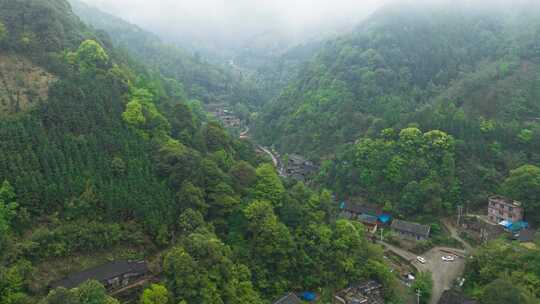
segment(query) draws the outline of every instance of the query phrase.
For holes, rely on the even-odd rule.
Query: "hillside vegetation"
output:
[[[205,103],[224,103],[231,104],[242,103],[246,105],[256,105],[259,98],[258,91],[251,80],[240,73],[236,73],[223,66],[215,65],[207,62],[197,54],[191,54],[182,49],[163,42],[159,37],[125,21],[101,11],[77,0],[70,0],[74,11],[84,21],[97,30],[106,32],[111,38],[116,47],[129,54],[140,63],[144,64],[153,70],[158,71],[166,77],[180,82],[189,96],[200,100]]]
[[[354,33],[327,43],[313,60],[302,69],[298,76],[273,102],[269,103],[261,113],[255,127],[256,137],[284,151],[304,154],[316,160],[335,159],[324,163],[321,181],[343,195],[362,195],[382,204],[388,201],[395,205],[402,205],[405,197],[388,199],[384,192],[403,191],[408,184],[411,189],[419,189],[409,182],[424,183],[456,192],[453,198],[437,195],[436,199],[454,206],[458,204],[483,202],[488,194],[498,191],[498,187],[511,170],[525,164],[540,164],[540,136],[540,107],[538,100],[540,56],[538,41],[540,26],[537,19],[538,5],[517,7],[511,11],[476,7],[472,5],[416,5],[406,2],[385,6],[359,26]],[[383,167],[370,167],[386,184],[363,180],[365,162],[375,160],[359,158],[368,138],[386,137],[394,139],[402,130],[413,127],[422,133],[439,130],[452,137],[453,169],[443,175],[456,180],[453,190],[440,183],[431,184],[441,176],[439,171],[436,175],[428,166],[419,174],[391,177],[389,172],[411,167],[418,159],[396,151],[386,158],[373,153]],[[411,148],[423,149],[421,142],[417,142]],[[373,182],[380,188],[376,191],[368,186]]]
[[[0,55],[0,115],[13,114],[30,109],[37,103],[44,101],[48,98],[48,91],[50,86],[55,80],[54,76],[25,58],[11,55]]]
[[[55,79],[49,84],[46,99],[23,111],[8,113],[0,120],[0,271],[0,303],[19,304],[110,304],[117,303],[98,282],[88,281],[74,289],[49,289],[50,284],[66,275],[115,259],[145,259],[151,262],[154,276],[162,281],[135,297],[163,299],[161,303],[269,303],[287,291],[320,288],[330,293],[362,279],[376,278],[388,287],[387,300],[395,300],[396,278],[383,263],[381,248],[366,241],[362,225],[336,218],[331,193],[325,190],[312,190],[301,184],[284,184],[271,165],[256,155],[251,144],[231,137],[220,125],[207,119],[199,101],[189,101],[193,96],[182,85],[116,48],[106,34],[97,32],[80,22],[65,0],[2,0],[0,4],[1,53],[15,66],[26,64]],[[20,90],[31,89],[24,81],[18,84]]]

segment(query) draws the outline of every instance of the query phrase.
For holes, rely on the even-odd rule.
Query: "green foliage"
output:
[[[167,120],[158,110],[154,102],[155,97],[149,90],[141,88],[135,88],[131,93],[131,98],[126,107],[126,109],[122,116],[125,122],[134,127],[146,138],[153,138],[161,142],[169,140],[170,124]]]
[[[522,129],[518,135],[518,138],[524,143],[530,143],[534,136],[534,132],[528,129],[523,129],[523,131]]]
[[[0,43],[1,43],[6,39],[8,35],[8,31],[5,25],[0,20]]]
[[[259,95],[254,84],[249,78],[219,66],[207,62],[185,50],[165,44],[157,36],[127,22],[91,7],[81,1],[70,1],[75,12],[87,23],[96,28],[106,31],[111,38],[115,45],[126,50],[132,56],[150,69],[159,71],[166,77],[182,83],[185,93],[191,98],[195,98],[208,103],[217,103],[224,102],[230,104],[234,104],[240,101],[250,104],[255,104],[258,100]]]
[[[521,201],[525,209],[526,216],[529,221],[536,223],[540,223],[540,168],[533,165],[524,165],[511,171],[508,177],[501,186],[503,193],[514,199]]]
[[[141,103],[136,100],[132,100],[127,104],[126,109],[126,110],[122,115],[124,119],[127,123],[132,125],[137,126],[143,125],[146,121],[144,116],[143,114],[142,107]]]
[[[0,188],[0,248],[2,247],[6,237],[11,229],[11,223],[15,216],[18,205],[15,201],[16,198],[14,190],[10,183],[6,179]]]
[[[326,172],[327,180],[331,181],[334,188],[347,183],[349,187],[347,192],[354,195],[364,195],[368,199],[381,205],[392,202],[392,211],[408,216],[421,213],[428,214],[444,214],[452,210],[451,207],[458,203],[459,191],[459,185],[457,180],[454,156],[454,138],[444,132],[436,130],[423,133],[418,128],[407,128],[400,131],[398,137],[390,137],[388,128],[381,137],[361,139],[352,150],[347,151],[345,155],[338,157],[336,163],[343,163],[352,161],[353,165],[342,168],[336,167]]]
[[[254,184],[257,178],[256,171],[250,164],[244,161],[239,161],[234,164],[229,171],[229,173],[234,180],[234,185],[236,190],[240,191],[245,190],[250,187]]]
[[[254,201],[243,211],[248,222],[247,227],[248,241],[251,260],[250,268],[253,272],[256,286],[266,294],[277,295],[286,291],[287,287],[290,283],[287,279],[289,272],[294,264],[294,244],[292,236],[286,226],[279,221],[275,214],[271,203],[267,201]]]
[[[510,11],[483,8],[461,9],[461,5],[431,4],[420,6],[409,3],[395,3],[382,8],[351,33],[329,41],[276,98],[261,110],[252,130],[257,140],[276,147],[282,153],[296,152],[314,159],[326,160],[319,181],[344,196],[359,194],[368,187],[364,183],[375,184],[379,173],[391,187],[381,187],[378,197],[369,189],[369,199],[382,205],[387,202],[401,206],[427,204],[429,214],[439,209],[444,214],[459,200],[480,206],[488,195],[496,192],[508,171],[525,163],[538,164],[540,138],[538,123],[540,108],[537,101],[540,85],[538,75],[540,68],[537,46],[533,41],[538,34],[537,8],[518,4]],[[416,165],[400,154],[382,155],[388,165],[369,172],[358,172],[352,166],[354,160],[353,143],[375,138],[383,130],[382,139],[397,141],[397,132],[412,126],[421,130],[439,130],[453,137],[454,156],[440,159],[445,162],[449,172],[432,171],[421,156]],[[408,176],[410,181],[406,198],[386,195],[387,190],[394,190],[399,181],[403,182]],[[407,174],[410,168],[425,179],[420,179]],[[375,145],[385,151],[395,149]],[[414,158],[413,151],[401,146]],[[455,180],[441,181],[446,175]],[[420,155],[432,152],[419,150]],[[397,185],[398,190],[408,185]],[[426,201],[418,204],[414,200]]]
[[[78,287],[70,290],[61,287],[50,291],[48,295],[39,304],[120,304],[117,300],[107,295],[106,291],[102,284],[96,281],[91,280],[84,283]]]
[[[177,202],[179,206],[178,210],[183,210],[190,209],[195,210],[206,216],[209,207],[207,203],[205,202],[204,193],[201,189],[195,186],[191,182],[185,181],[180,190],[177,194]]]
[[[93,71],[96,69],[100,69],[104,68],[108,65],[109,61],[109,57],[106,52],[101,45],[97,42],[93,40],[86,40],[82,42],[78,49],[72,56],[74,61],[73,63],[78,65],[82,73]]]
[[[244,265],[233,263],[230,249],[212,234],[199,234],[195,233],[186,237],[181,246],[176,246],[167,253],[164,260],[163,268],[168,288],[174,296],[174,303],[185,301],[189,303],[263,303],[258,294],[251,286],[249,270]]]
[[[526,299],[520,290],[507,281],[503,279],[497,279],[485,286],[482,297],[480,303],[485,304],[508,303],[527,303]]]
[[[75,222],[71,223],[65,223],[57,228],[51,229],[44,227],[36,229],[29,238],[31,246],[22,253],[32,259],[41,259],[53,257],[61,257],[70,256],[80,252],[93,252],[102,251],[124,242],[133,244],[142,243],[143,236],[137,231],[138,227],[122,226],[116,223],[108,224],[97,222]]]
[[[264,164],[257,168],[256,172],[257,180],[254,189],[254,194],[257,199],[270,201],[274,206],[279,207],[284,191],[284,187],[281,181],[274,168],[271,164]]]
[[[518,244],[512,244],[502,240],[495,240],[482,245],[471,259],[467,261],[465,273],[467,281],[466,287],[469,293],[478,298],[495,299],[495,297],[488,296],[488,293],[494,293],[502,298],[515,295],[517,299],[531,296],[536,298],[540,297],[540,256],[538,248],[528,249]],[[494,291],[501,286],[508,286],[496,292]]]
[[[140,303],[143,304],[166,304],[169,302],[168,295],[168,290],[164,286],[157,284],[152,284],[150,287],[145,289],[142,294]]]
[[[416,277],[415,281],[411,287],[415,292],[418,291],[420,292],[420,303],[424,304],[428,303],[431,297],[433,285],[432,277],[431,272],[420,272]]]
[[[29,297],[24,293],[27,288],[25,280],[29,277],[32,269],[30,263],[24,261],[20,261],[15,264],[5,268],[0,266],[0,303],[12,304],[27,303]]]

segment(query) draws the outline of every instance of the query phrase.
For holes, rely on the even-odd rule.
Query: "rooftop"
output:
[[[275,304],[300,304],[301,302],[301,300],[292,292],[285,295],[274,303]]]
[[[95,280],[102,281],[117,277],[127,273],[148,273],[148,268],[146,262],[142,261],[138,261],[134,262],[130,261],[121,260],[119,261],[115,261],[92,268],[79,272],[70,275],[61,280],[51,283],[52,288],[62,287],[69,288],[74,288],[88,280]]]
[[[374,216],[378,216],[382,214],[382,209],[378,207],[358,202],[354,202],[346,201],[342,204],[342,209],[353,212],[353,213],[362,214],[366,214]]]
[[[497,195],[495,195],[490,197],[487,199],[491,202],[494,202],[502,204],[510,205],[518,207],[521,207],[521,202],[513,200],[503,196]]]
[[[353,286],[341,291],[337,295],[336,293],[335,299],[344,304],[383,304],[384,301],[381,295],[382,289],[382,285],[375,281],[369,281],[362,284],[355,286]]]
[[[427,237],[429,236],[430,229],[431,227],[429,226],[411,222],[396,219],[395,221],[394,219],[391,225],[391,228],[402,231],[410,233]]]
[[[366,214],[362,214],[358,216],[358,218],[361,222],[369,224],[377,224],[378,218],[375,216],[370,215]]]

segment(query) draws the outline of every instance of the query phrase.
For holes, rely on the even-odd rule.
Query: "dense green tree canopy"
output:
[[[149,288],[145,289],[142,294],[140,303],[143,304],[166,304],[169,302],[168,295],[168,291],[164,286],[157,284],[152,284]]]
[[[525,210],[527,219],[536,223],[540,223],[540,168],[533,165],[525,165],[511,171],[509,176],[502,185],[502,191],[511,198],[521,201],[523,203]]]
[[[104,68],[109,62],[109,57],[106,52],[101,45],[97,42],[93,40],[87,40],[82,42],[80,46],[77,51],[73,55],[74,63],[78,64],[82,72],[92,69],[99,68]]]
[[[99,282],[90,280],[84,283],[77,288],[71,289],[69,290],[62,287],[53,290],[39,303],[44,304],[119,304],[119,301],[107,295],[105,288]]]
[[[471,294],[479,299],[484,299],[490,303],[498,297],[502,299],[509,297],[514,297],[523,299],[533,297],[539,298],[540,294],[540,257],[538,247],[532,248],[527,248],[519,244],[510,244],[502,240],[496,240],[483,245],[476,251],[474,256],[467,262],[466,271],[466,279],[470,282],[467,286]],[[487,293],[494,293],[491,296]],[[501,289],[496,292],[495,289]]]

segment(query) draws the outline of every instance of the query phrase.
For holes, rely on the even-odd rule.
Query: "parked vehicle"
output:
[[[446,262],[451,262],[455,260],[455,257],[451,255],[446,255],[448,256],[442,256],[442,260]]]
[[[427,263],[426,262],[426,259],[420,256],[417,256],[417,261],[423,264]]]

